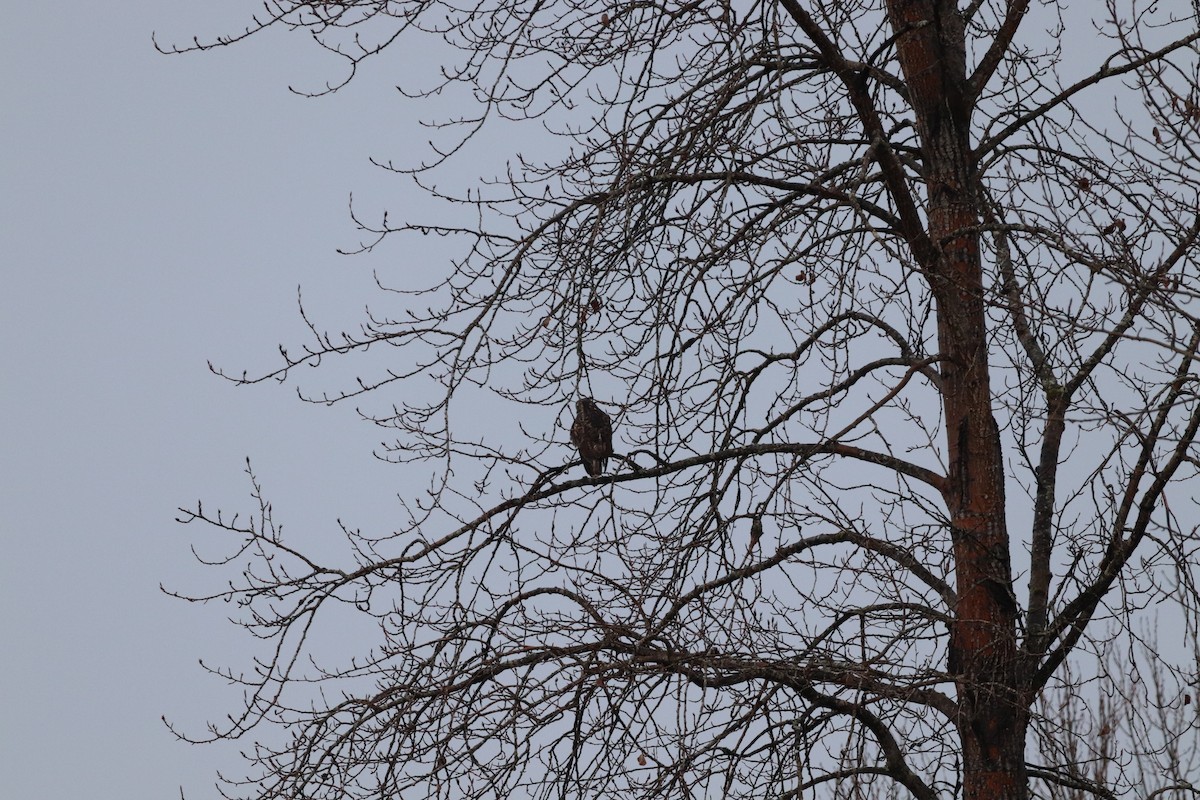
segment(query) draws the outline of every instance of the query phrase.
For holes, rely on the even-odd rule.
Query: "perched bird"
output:
[[[747,554],[754,550],[758,546],[763,534],[763,523],[761,513],[752,517]]]
[[[576,416],[570,430],[571,441],[578,449],[588,475],[594,477],[600,476],[605,470],[607,459],[613,454],[611,418],[597,406],[591,398],[582,398],[576,401]]]

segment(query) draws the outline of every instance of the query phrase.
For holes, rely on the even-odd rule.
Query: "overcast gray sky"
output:
[[[234,708],[236,695],[199,671],[197,657],[220,663],[246,648],[219,608],[197,609],[162,596],[159,581],[184,589],[201,585],[187,547],[200,532],[173,524],[176,507],[196,501],[245,508],[244,458],[250,456],[285,520],[307,530],[331,530],[338,514],[364,525],[388,518],[396,474],[370,457],[378,435],[348,408],[331,410],[298,403],[292,386],[237,389],[207,373],[207,358],[237,370],[271,365],[276,343],[301,339],[294,292],[300,283],[323,318],[353,320],[370,294],[372,259],[339,257],[334,250],[358,241],[345,211],[351,190],[365,208],[401,211],[413,196],[402,181],[370,166],[366,157],[403,154],[411,125],[381,69],[332,98],[307,101],[286,91],[289,83],[315,85],[342,72],[298,37],[275,36],[206,55],[164,57],[151,48],[152,30],[165,42],[234,31],[255,3],[132,0],[124,3],[12,3],[0,28],[2,182],[0,395],[4,456],[0,463],[1,679],[5,690],[0,765],[6,797],[116,799],[209,796],[216,768],[241,768],[230,748],[194,748],[175,742],[158,719],[164,713],[191,729]]]
[[[355,259],[335,254],[358,241],[346,211],[349,193],[368,216],[385,205],[398,217],[425,201],[402,180],[369,165],[368,155],[405,161],[426,139],[391,86],[397,64],[375,64],[338,95],[310,101],[287,92],[288,84],[311,88],[342,76],[341,65],[308,45],[303,35],[273,35],[207,54],[167,57],[153,51],[151,32],[166,44],[237,31],[257,5],[253,0],[131,0],[121,3],[9,3],[0,30],[0,186],[0,329],[0,396],[3,457],[0,461],[0,680],[6,692],[0,720],[0,773],[6,798],[110,800],[214,796],[212,781],[219,767],[238,775],[241,763],[230,747],[194,748],[176,742],[158,719],[164,713],[191,731],[235,708],[238,695],[202,673],[196,659],[235,664],[249,649],[219,608],[194,608],[163,596],[158,583],[185,590],[209,585],[187,550],[205,532],[173,524],[176,508],[203,499],[208,506],[249,507],[243,460],[250,456],[283,522],[302,536],[336,536],[335,520],[384,529],[398,509],[399,472],[370,458],[380,435],[346,408],[326,409],[297,402],[292,385],[236,389],[207,372],[208,358],[234,371],[270,367],[277,343],[298,344],[305,332],[295,309],[298,284],[318,320],[353,325],[374,293],[371,271],[383,263],[437,261],[438,252],[386,251]],[[402,51],[388,57],[434,66],[436,59]]]

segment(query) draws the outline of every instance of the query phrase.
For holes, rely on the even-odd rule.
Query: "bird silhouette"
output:
[[[603,474],[608,458],[613,454],[611,418],[590,398],[582,398],[576,401],[576,417],[570,429],[570,439],[578,450],[588,475],[592,477],[597,477]]]

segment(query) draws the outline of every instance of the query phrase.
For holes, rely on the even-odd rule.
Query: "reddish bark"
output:
[[[969,131],[974,95],[967,75],[964,30],[954,3],[947,0],[889,0],[889,10],[897,36],[897,47],[922,143],[928,206],[928,233],[936,251],[921,264],[936,299],[950,478],[944,492],[952,527],[958,596],[949,654],[950,669],[956,676],[961,711],[957,725],[963,748],[964,797],[991,800],[1028,797],[1024,747],[1028,717],[1020,689],[1017,652],[1016,603],[1012,588],[1009,541],[1005,517],[1004,468],[997,425],[992,414],[979,236],[980,212]]]

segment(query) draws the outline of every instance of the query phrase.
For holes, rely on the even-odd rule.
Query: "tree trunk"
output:
[[[1023,800],[1029,796],[1023,750],[1029,716],[1019,686],[1016,628],[1017,604],[1013,593],[1005,512],[1004,471],[998,428],[992,413],[979,235],[979,200],[969,132],[974,96],[967,78],[964,26],[952,0],[889,0],[889,10],[922,144],[928,207],[928,232],[935,251],[920,262],[936,300],[949,473],[945,497],[952,528],[958,598],[951,634],[948,668],[956,676],[960,714],[957,724],[962,743],[964,796],[968,800]]]

